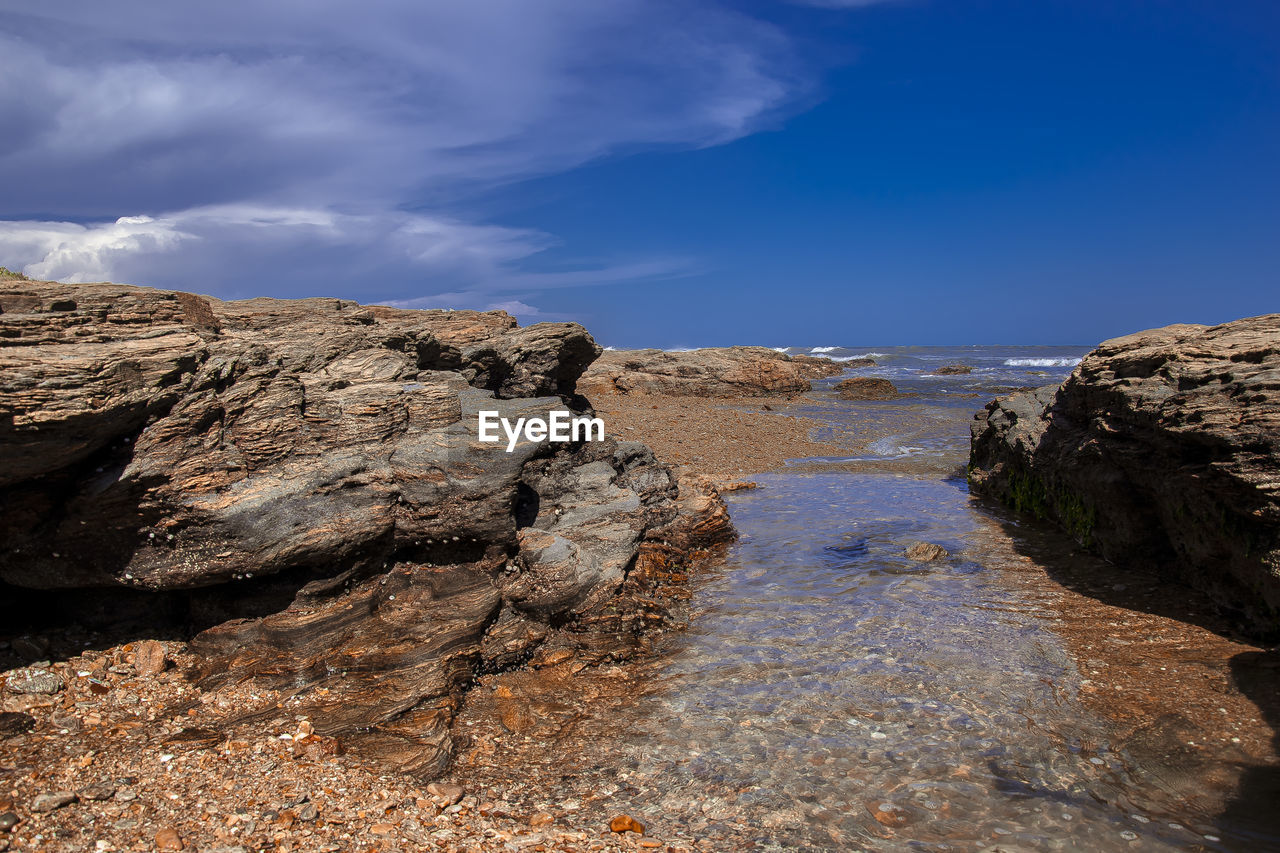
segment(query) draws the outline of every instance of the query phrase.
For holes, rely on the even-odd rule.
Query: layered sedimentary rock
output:
[[[800,394],[811,389],[810,379],[840,374],[844,368],[831,360],[806,356],[790,356],[768,348],[739,346],[676,352],[659,350],[607,351],[586,371],[578,386],[585,395],[608,393],[716,397]]]
[[[975,491],[996,497],[1020,511],[1055,520],[1080,541],[1116,563],[1140,562],[1162,566],[1194,585],[1208,591],[1242,614],[1242,624],[1264,634],[1280,631],[1280,315],[1268,315],[1215,326],[1177,325],[1110,340],[1091,353],[1061,387],[1047,387],[995,400],[977,415],[972,430],[970,481]]]
[[[889,379],[870,377],[853,377],[841,381],[835,385],[836,392],[842,399],[853,400],[895,400],[907,395],[901,394]]]
[[[682,483],[641,444],[608,441],[480,443],[477,411],[494,409],[510,419],[589,410],[575,383],[600,349],[575,323],[520,327],[504,312],[398,310],[332,299],[221,301],[188,294],[114,285],[67,285],[9,280],[0,286],[0,581],[33,589],[125,591],[181,603],[201,631],[190,644],[204,661],[193,675],[207,686],[248,677],[299,691],[323,734],[362,730],[361,741],[373,753],[408,744],[406,769],[434,772],[448,756],[447,723],[456,691],[478,671],[519,664],[552,635],[600,655],[626,655],[646,621],[625,588],[634,575],[657,576],[732,532],[715,490],[689,479]]]

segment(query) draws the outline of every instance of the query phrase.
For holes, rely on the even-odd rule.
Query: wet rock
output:
[[[37,668],[25,668],[12,671],[5,682],[8,689],[16,693],[53,695],[64,689],[65,684],[62,678],[55,673],[48,670]]]
[[[887,379],[872,377],[852,377],[835,384],[835,390],[840,398],[850,400],[893,400],[905,396]]]
[[[628,832],[632,832],[642,835],[645,833],[645,825],[633,817],[624,814],[612,818],[609,825],[612,832],[621,834]]]
[[[605,393],[715,397],[797,394],[811,389],[810,379],[840,374],[844,368],[832,360],[798,356],[793,357],[764,347],[704,348],[685,352],[667,352],[656,349],[605,351],[584,374],[579,384],[580,391],[586,395]]]
[[[916,542],[906,549],[905,556],[909,559],[922,562],[931,562],[942,559],[950,558],[950,553],[943,547],[934,543]]]
[[[971,373],[973,369],[971,366],[962,364],[953,364],[939,367],[932,372],[936,375],[966,375]]]
[[[0,832],[7,832],[11,830],[21,822],[19,816],[11,810],[0,813]]]
[[[162,673],[167,665],[166,651],[164,646],[159,642],[152,640],[147,640],[136,644],[134,666],[138,674],[142,676],[153,676]]]
[[[0,712],[0,739],[14,736],[28,732],[35,726],[36,722],[32,716],[19,712]]]
[[[874,801],[866,805],[875,821],[887,827],[898,828],[906,826],[912,822],[912,816],[910,812],[902,807],[892,803],[881,801]]]
[[[1280,313],[1215,326],[1175,325],[1107,341],[1087,356],[1065,383],[997,399],[976,416],[972,429],[969,478],[973,491],[999,499],[1015,510],[1056,522],[1083,545],[1115,563],[1154,566],[1204,590],[1243,615],[1244,626],[1266,635],[1280,630],[1280,475]]]
[[[69,791],[59,791],[55,792],[37,795],[31,802],[31,810],[40,813],[47,813],[64,807],[77,801],[77,795]]]
[[[182,851],[186,846],[184,841],[176,829],[169,827],[158,830],[154,837],[155,846],[157,850],[166,851]]]

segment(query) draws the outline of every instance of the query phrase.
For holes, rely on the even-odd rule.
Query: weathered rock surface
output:
[[[683,484],[642,445],[609,440],[574,444],[520,441],[514,449],[478,441],[477,411],[491,408],[512,419],[588,409],[575,384],[600,349],[580,325],[542,323],[522,329],[504,312],[398,310],[332,299],[223,301],[187,294],[116,285],[67,285],[9,280],[0,288],[0,580],[32,589],[132,590],[180,603],[201,632],[190,645],[204,660],[192,674],[206,686],[249,678],[298,691],[322,736],[362,730],[357,749],[396,757],[406,771],[437,772],[449,756],[448,724],[458,689],[480,671],[518,664],[557,632],[603,655],[626,655],[645,623],[616,596],[630,573],[680,560],[732,533],[720,496],[697,483]],[[142,662],[151,670],[164,667],[163,650]]]
[[[579,390],[586,395],[606,393],[717,397],[799,394],[811,389],[810,379],[840,374],[844,367],[828,359],[787,355],[768,348],[739,346],[726,348],[711,348],[682,352],[669,352],[661,350],[606,351],[588,369],[579,383]]]
[[[943,547],[935,543],[917,542],[907,548],[904,553],[908,559],[921,562],[932,562],[950,557],[950,553]]]
[[[936,375],[966,375],[972,373],[973,367],[963,364],[953,364],[939,367],[932,372]]]
[[[836,392],[842,399],[855,400],[893,400],[904,396],[889,379],[870,377],[853,377],[841,381],[835,385]]]
[[[970,480],[974,491],[995,497],[1016,509],[1058,522],[1079,541],[1113,561],[1159,565],[1244,614],[1243,626],[1265,634],[1280,631],[1280,315],[1268,315],[1215,326],[1177,325],[1110,340],[1091,353],[1060,388],[1048,387],[995,400],[976,416],[972,429]]]

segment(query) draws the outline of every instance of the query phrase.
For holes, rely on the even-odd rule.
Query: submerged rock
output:
[[[905,556],[909,559],[921,562],[930,562],[951,557],[950,553],[943,547],[934,543],[916,542],[905,550]]]
[[[1081,543],[1115,562],[1155,565],[1213,595],[1245,616],[1242,627],[1266,634],[1280,631],[1280,315],[1273,314],[1215,326],[1175,325],[1107,341],[1086,357],[1065,383],[997,399],[976,416],[972,429],[970,483],[976,492],[997,498],[1017,510],[1056,521]]]
[[[972,373],[973,368],[971,366],[962,364],[953,364],[939,367],[932,372],[936,375],[966,375]]]
[[[801,393],[811,389],[810,379],[838,375],[844,368],[829,359],[806,356],[791,356],[763,347],[738,346],[674,352],[652,349],[628,351],[605,351],[583,376],[578,388],[586,395],[606,393],[717,397],[752,396]]]
[[[221,301],[189,294],[123,286],[3,281],[0,292],[0,579],[15,586],[56,590],[68,609],[78,588],[105,602],[128,591],[134,615],[155,618],[148,595],[203,629],[189,644],[199,661],[189,673],[203,688],[249,680],[295,691],[320,736],[360,732],[353,751],[388,757],[402,769],[431,775],[445,766],[455,695],[480,670],[516,665],[556,632],[597,656],[629,654],[645,624],[618,593],[631,573],[663,567],[732,534],[723,502],[709,485],[677,476],[643,445],[616,441],[487,443],[477,441],[477,412],[487,408],[513,420],[563,410],[591,413],[575,382],[600,349],[580,325],[543,323],[521,329],[505,312],[399,310],[333,299]],[[159,643],[140,649],[138,670],[155,674],[166,665]],[[99,619],[125,611],[99,607]]]
[[[870,377],[853,377],[841,381],[835,385],[835,390],[842,399],[853,400],[893,400],[904,396],[889,379]]]

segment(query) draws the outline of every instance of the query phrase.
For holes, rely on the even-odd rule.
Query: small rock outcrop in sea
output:
[[[298,690],[321,735],[356,732],[371,753],[407,750],[406,769],[436,773],[450,755],[447,725],[456,693],[476,674],[522,663],[550,636],[593,657],[625,656],[643,642],[640,626],[654,620],[627,583],[660,572],[733,533],[720,495],[693,475],[678,478],[642,444],[619,442],[480,444],[475,433],[478,409],[493,409],[510,418],[545,416],[553,409],[589,410],[575,383],[600,349],[580,325],[543,323],[522,329],[504,312],[399,310],[333,299],[220,301],[191,294],[108,284],[78,285],[6,280],[0,287],[0,578],[14,587],[64,590],[61,607],[87,588],[107,621],[118,595],[180,606],[201,631],[190,644],[202,661],[192,674],[203,687],[246,678]],[[164,671],[163,648],[148,651],[147,667]]]
[[[858,357],[841,363],[844,367],[853,369],[876,366],[877,363],[874,359],[865,357]]]
[[[1065,383],[997,399],[977,415],[973,425],[969,477],[974,491],[997,498],[1017,510],[1056,521],[1082,543],[1110,560],[1155,565],[1208,592],[1244,616],[1242,627],[1267,635],[1280,631],[1280,315],[1273,314],[1215,326],[1177,325],[1110,340],[1088,355]]]
[[[907,548],[904,553],[907,558],[919,562],[931,562],[949,558],[950,554],[945,548],[934,543],[916,542]]]
[[[808,356],[791,356],[763,347],[738,346],[674,352],[653,349],[605,351],[584,374],[578,385],[580,392],[588,396],[604,393],[715,397],[725,397],[798,394],[811,389],[810,379],[841,374],[843,366],[828,359]]]
[[[972,373],[973,368],[971,366],[962,364],[954,364],[938,367],[933,372],[934,375],[966,375]]]
[[[904,396],[889,379],[870,377],[853,377],[841,381],[835,385],[835,390],[840,398],[848,400],[893,400]]]

